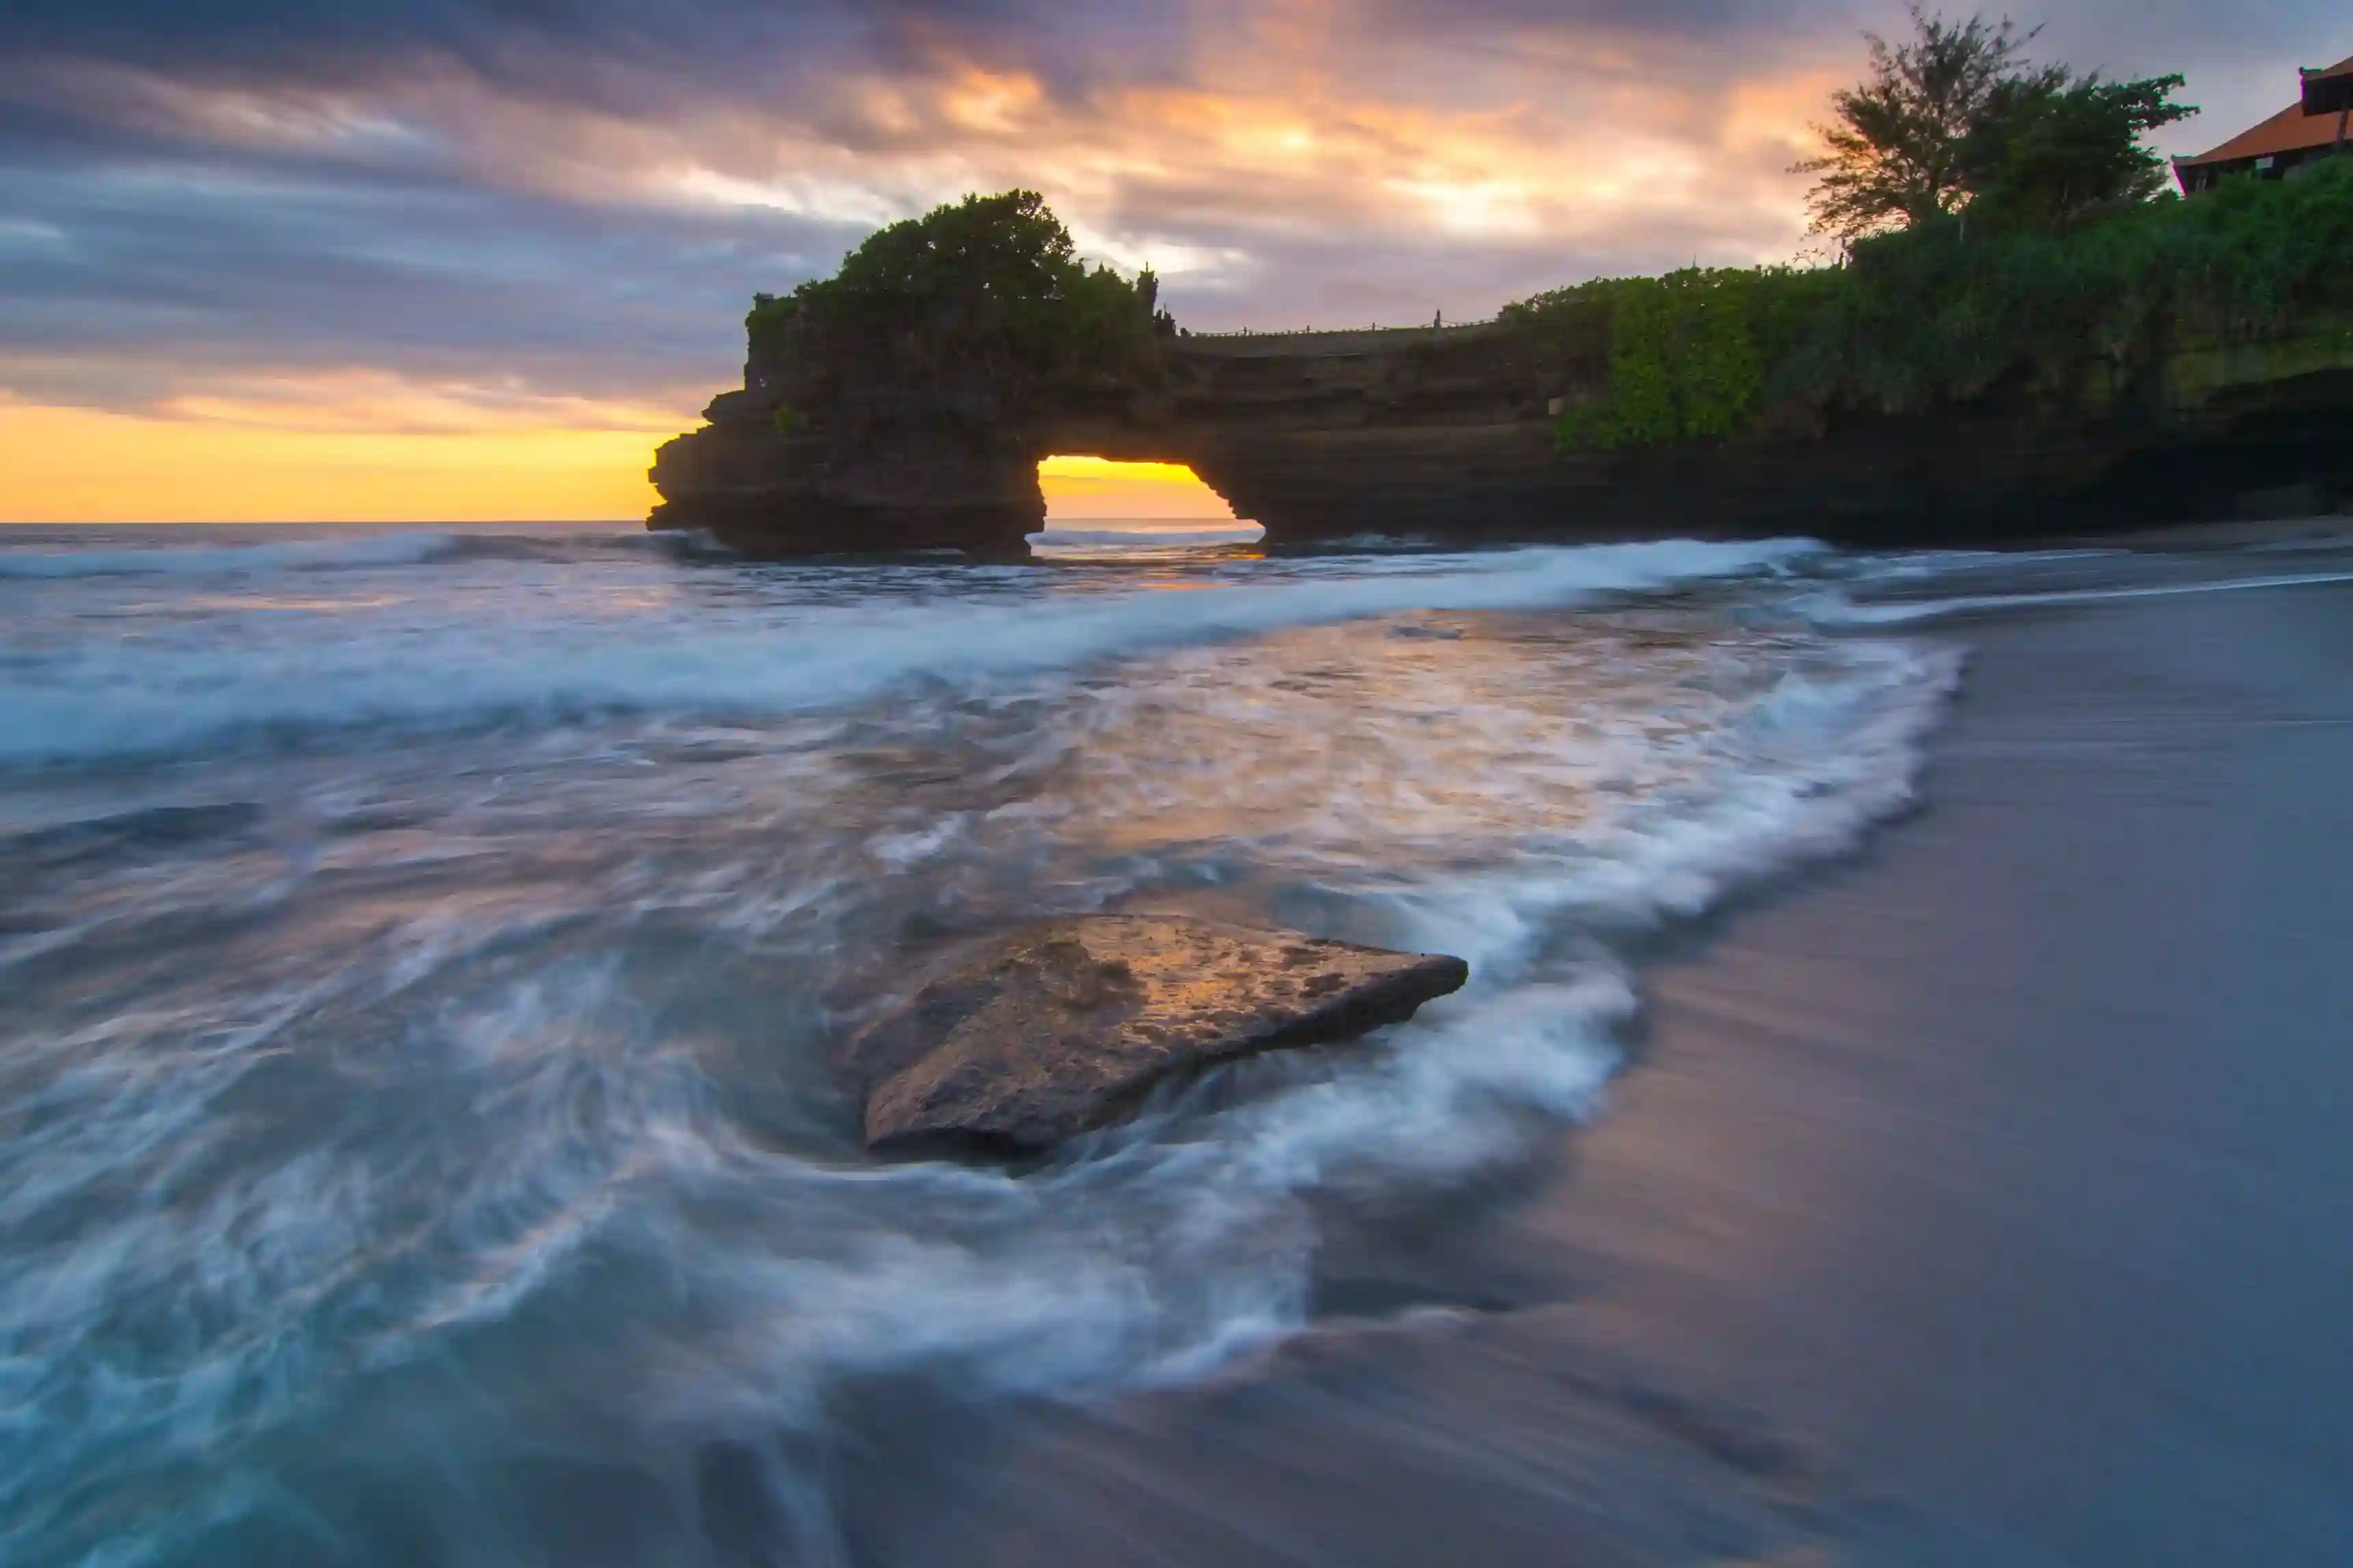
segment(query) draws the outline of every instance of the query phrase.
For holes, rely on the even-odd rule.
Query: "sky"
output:
[[[0,0],[0,521],[419,521],[635,517],[651,503],[646,461],[740,373],[749,297],[828,272],[871,227],[974,190],[1040,189],[1092,258],[1160,272],[1165,302],[1195,331],[1472,320],[1530,292],[1596,276],[1808,256],[1799,159],[1831,90],[1861,75],[1864,30],[1905,24],[1886,0]],[[2180,70],[2205,114],[2168,133],[2164,151],[2200,152],[2291,101],[2296,68],[2353,55],[2353,15],[2334,0],[2021,0],[2042,56],[2121,76]],[[1057,516],[1216,514],[1166,474],[1130,480],[1067,464],[1046,479]]]

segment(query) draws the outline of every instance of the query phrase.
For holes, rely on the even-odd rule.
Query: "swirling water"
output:
[[[1627,939],[1846,844],[1905,802],[1958,656],[1906,628],[1823,629],[1819,606],[1858,566],[1809,544],[1661,544],[1454,554],[1388,549],[1271,561],[1246,550],[1068,551],[1033,565],[754,563],[617,529],[16,531],[0,542],[0,1561],[15,1563],[674,1563],[753,1560],[710,1523],[712,1455],[747,1456],[779,1562],[841,1555],[813,1445],[874,1379],[913,1379],[961,1398],[1087,1394],[1199,1373],[1306,1321],[1318,1194],[1430,1190],[1510,1161],[1534,1131],[1593,1108],[1637,999]],[[1470,957],[1472,987],[1374,1040],[1221,1073],[1029,1173],[869,1160],[826,1055],[930,944],[1040,914],[1111,908],[1199,911]]]

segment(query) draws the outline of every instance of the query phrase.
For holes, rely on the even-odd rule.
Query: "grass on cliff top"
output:
[[[1561,355],[1608,360],[1609,394],[1563,416],[1556,434],[1565,449],[1609,450],[1752,431],[1814,430],[1837,413],[1905,415],[1965,403],[2007,386],[2057,404],[2098,387],[2132,386],[2169,345],[2253,342],[2288,334],[2309,313],[2353,308],[2353,157],[2279,182],[2235,181],[2194,200],[2163,199],[2099,215],[2055,232],[1970,233],[1961,219],[1858,242],[1842,267],[1683,270],[1660,278],[1600,279],[1506,306],[1504,319],[1550,336]]]

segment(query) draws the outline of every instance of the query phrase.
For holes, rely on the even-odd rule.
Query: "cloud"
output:
[[[550,392],[637,395],[711,379],[741,356],[739,319],[750,293],[778,275],[829,265],[851,230],[770,213],[664,213],[659,222],[617,222],[596,207],[437,176],[407,177],[204,154],[27,167],[0,163],[0,209],[12,215],[0,247],[8,262],[0,295],[0,374],[21,392],[111,406],[148,406],[183,384],[259,365],[295,371],[367,365],[425,378],[519,379]]]
[[[972,189],[1042,188],[1094,256],[1162,269],[1179,318],[1198,328],[1476,316],[1515,296],[1594,274],[1789,257],[1802,243],[1801,183],[1787,174],[1831,89],[1859,68],[1858,27],[1902,23],[1892,0],[1104,0],[1081,7],[1045,0],[37,0],[0,13],[0,386],[35,399],[198,419],[256,407],[252,387],[271,378],[405,419],[416,404],[357,397],[367,375],[461,410],[495,393],[522,409],[580,398],[618,410],[689,407],[735,374],[746,298],[829,269],[865,228]],[[2294,65],[2353,50],[2317,0],[2268,6],[2221,31],[2192,0],[2084,0],[2052,20],[2044,52],[2126,73],[2185,68],[2211,115],[2176,132],[2176,151],[2201,146],[2285,100]]]

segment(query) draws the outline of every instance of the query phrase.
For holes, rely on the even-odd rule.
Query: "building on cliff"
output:
[[[2347,153],[2348,121],[2353,121],[2353,57],[2330,68],[2303,70],[2301,99],[2275,115],[2202,155],[2174,160],[2175,174],[2186,195],[2210,191],[2223,179],[2243,174],[2273,179],[2285,178],[2324,159]]]

